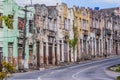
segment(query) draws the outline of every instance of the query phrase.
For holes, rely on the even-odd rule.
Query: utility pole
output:
[[[27,6],[25,6],[25,9],[21,9],[25,12],[24,20],[24,24],[23,37],[23,44],[22,57],[23,61],[22,66],[23,71],[25,67],[25,65],[24,67],[25,63],[25,57],[26,53],[25,52],[26,40],[26,25],[27,19],[27,15],[28,9],[27,11]]]
[[[24,61],[25,57],[25,50],[26,38],[26,27],[27,15],[27,6],[24,7],[26,8],[22,10],[25,11],[25,15],[24,22],[24,26],[23,35],[24,33],[23,38],[23,56],[22,57]]]

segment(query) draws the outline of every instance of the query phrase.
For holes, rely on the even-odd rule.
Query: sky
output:
[[[81,7],[81,6],[86,7],[94,8],[95,7],[99,7],[101,9],[106,8],[119,7],[120,5],[120,0],[20,0],[16,0],[17,3],[21,5],[30,4],[31,4],[31,1],[32,1],[33,4],[37,3],[41,4],[52,5],[56,5],[56,3],[60,3],[63,2],[67,4],[69,6],[67,7],[72,7],[74,5]]]

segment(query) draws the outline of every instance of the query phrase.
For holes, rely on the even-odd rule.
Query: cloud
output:
[[[60,0],[32,0],[33,5],[34,4],[38,3],[41,4],[51,5],[55,5],[56,3],[60,3],[62,1]],[[17,3],[21,5],[30,4],[31,4],[31,0],[16,0]]]

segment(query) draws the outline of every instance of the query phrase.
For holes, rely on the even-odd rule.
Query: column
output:
[[[109,43],[110,47],[109,45],[110,51],[109,52],[111,57],[111,37],[110,39],[110,45]]]
[[[81,45],[82,49],[81,48],[82,59],[84,59],[83,48],[83,38],[82,40],[81,43],[82,41]]]
[[[99,47],[98,52],[99,50],[99,56],[101,56],[101,53],[100,46],[101,48],[100,43],[101,45],[100,36],[98,40],[100,41],[98,41],[99,43]]]
[[[69,63],[69,44],[67,42],[67,60]]]
[[[79,61],[81,57],[80,50],[81,50],[80,47],[80,39],[78,40],[77,51],[78,49],[77,56],[77,60]]]
[[[86,57],[88,58],[89,57],[88,50],[88,44],[89,46],[87,39],[86,41]]]
[[[34,54],[33,60],[34,66],[37,67],[36,64],[37,66],[37,52],[36,48],[37,50],[36,46],[37,48],[36,44],[37,45],[36,41],[33,45],[33,56]]]
[[[92,48],[92,56],[94,56],[94,47],[93,38],[92,38],[91,42],[92,46],[91,44]]]
[[[71,56],[71,62],[74,62],[73,53],[73,49],[71,47],[71,54],[70,52]]]
[[[39,51],[40,57],[40,67],[44,67],[43,63],[44,63],[43,59],[44,61],[43,54],[43,41],[40,41],[39,46],[40,44],[40,53]]]
[[[55,44],[53,40],[52,49],[52,64],[55,65]]]
[[[29,59],[29,55],[30,57],[29,52],[29,44],[27,39],[25,46],[25,59],[23,61],[24,68],[28,69],[29,67],[28,63]]]
[[[93,36],[93,55],[95,58],[95,38]]]
[[[96,48],[97,50],[96,46],[97,48],[96,43],[96,37],[95,40],[95,58],[97,54],[96,50],[97,52]]]
[[[45,53],[46,65],[50,64],[48,62],[48,52],[49,54],[48,47],[48,42],[46,42],[46,53]]]
[[[18,44],[17,46],[18,41],[17,43],[17,38],[15,38],[13,49],[14,49],[13,52],[13,65],[17,70],[18,68]]]
[[[61,50],[62,54],[62,62],[64,62],[64,40],[62,40],[62,52]]]
[[[104,46],[106,46],[106,54],[108,57],[109,52],[108,54],[109,50],[108,52],[109,48],[109,43],[108,45],[109,41],[110,40],[106,39],[106,44],[108,44]]]
[[[103,46],[104,42],[102,37],[101,41],[101,45],[102,51],[102,55],[103,57],[104,49],[104,44]]]
[[[82,39],[80,39],[79,44],[79,48],[78,46],[79,52],[80,57],[79,55],[80,59],[82,59],[82,49],[81,51],[82,45],[82,41],[81,43]]]
[[[59,64],[60,60],[60,47],[59,40],[57,40],[57,55],[56,53],[57,57],[57,64]]]
[[[75,52],[73,54],[75,59],[74,60],[76,63],[77,57],[77,49],[75,47]]]

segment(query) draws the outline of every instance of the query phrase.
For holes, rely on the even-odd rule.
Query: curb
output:
[[[120,73],[112,71],[105,69],[104,71],[108,76],[113,78],[116,79],[118,75],[119,77],[120,75]]]
[[[49,69],[57,69],[57,68],[68,67],[73,65],[74,66],[75,64],[82,64],[82,63],[85,63],[88,62],[89,63],[90,62],[98,61],[103,59],[108,59],[113,57],[117,57],[117,56],[110,56],[110,57],[104,58],[104,57],[98,59],[91,59],[91,60],[81,61],[81,62],[75,63],[74,62],[70,64],[66,64],[62,66],[54,66],[49,68],[39,68],[39,70],[33,70],[33,71],[23,72],[23,73],[13,73],[12,75],[14,76],[14,75],[22,75],[22,74],[27,74],[27,73],[34,73],[34,72],[45,71],[45,70],[49,70]],[[107,73],[109,76],[110,74],[108,74],[111,71],[105,70],[106,73]],[[116,76],[113,76],[113,77],[116,77]],[[120,74],[119,74],[120,77]],[[112,72],[112,71],[111,72]],[[112,76],[112,75],[111,76]]]

